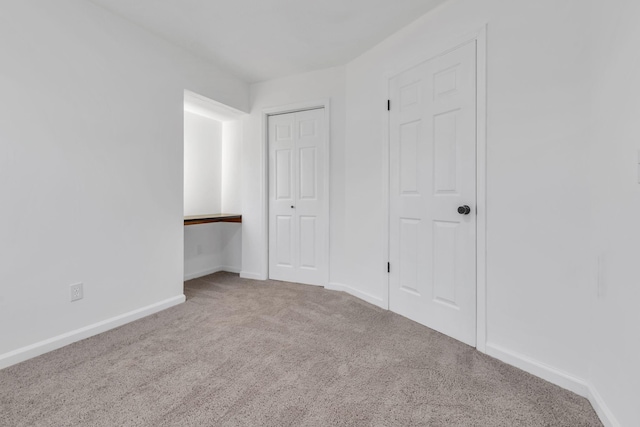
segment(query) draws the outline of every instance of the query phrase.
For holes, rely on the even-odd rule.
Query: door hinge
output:
[[[388,261],[387,266],[387,272],[390,273],[390,264]]]
[[[387,110],[390,111],[390,100],[388,100],[387,103]]]

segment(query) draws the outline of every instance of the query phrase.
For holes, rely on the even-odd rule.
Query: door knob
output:
[[[294,209],[294,206],[292,204],[291,208]]]
[[[459,206],[457,210],[459,214],[463,215],[467,215],[471,212],[471,208],[468,205]]]

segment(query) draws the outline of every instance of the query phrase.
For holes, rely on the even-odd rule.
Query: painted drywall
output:
[[[242,213],[241,179],[242,161],[242,121],[238,119],[224,121],[222,124],[222,153],[221,172],[222,176],[221,187],[221,212],[228,213]]]
[[[638,244],[640,233],[640,97],[640,57],[637,52],[640,41],[640,28],[637,21],[640,16],[640,3],[633,0],[594,1],[594,11],[591,38],[594,47],[592,116],[593,142],[591,162],[592,169],[593,249],[588,265],[597,265],[600,258],[600,288],[595,303],[595,310],[590,328],[592,335],[590,382],[610,413],[620,426],[640,426],[640,372],[640,311],[638,307],[640,300],[640,252]]]
[[[211,118],[204,109],[198,114],[185,111],[184,136],[184,176],[184,209],[185,215],[200,215],[210,213],[242,213],[240,192],[241,124],[238,119],[221,121]],[[212,223],[185,227],[184,238],[184,278],[187,280],[220,271],[240,272],[241,262],[241,224]]]
[[[184,227],[184,279],[189,280],[194,278],[201,277],[222,270],[224,251],[221,241],[222,237],[222,228],[216,223],[210,224],[201,224]]]
[[[267,237],[265,172],[266,168],[264,131],[262,114],[264,109],[299,103],[330,100],[330,201],[330,282],[339,280],[346,269],[344,261],[344,224],[345,194],[344,189],[345,115],[345,67],[332,68],[251,85],[251,114],[243,119],[242,182],[243,227],[242,254],[242,276],[251,278],[266,279],[268,272],[267,255],[266,251]]]
[[[225,271],[235,273],[240,273],[242,268],[242,225],[235,223],[221,223],[217,225],[221,230],[220,242],[223,254],[220,267],[220,271]]]
[[[212,223],[187,226],[184,231],[184,280],[188,280],[220,271],[239,273],[241,269],[242,224],[233,223]]]
[[[222,184],[222,135],[223,123],[197,114],[184,111],[184,216],[221,212]]]
[[[221,196],[222,212],[244,214],[242,199],[242,160],[243,128],[241,119],[237,118],[223,122],[222,171],[222,191]],[[221,231],[221,242],[223,250],[223,256],[221,270],[240,273],[242,266],[242,232],[244,225],[230,223],[218,224]]]
[[[28,355],[38,354],[38,343],[49,339],[49,349],[56,345],[56,337],[165,301],[178,301],[183,291],[183,99],[185,88],[246,111],[249,99],[247,85],[214,66],[172,46],[100,8],[82,0],[1,2],[0,7],[0,94],[0,192],[3,198],[0,226],[0,364],[10,363],[3,356],[13,351],[11,361],[19,360],[22,349],[31,345]],[[84,282],[84,300],[70,303],[69,284]]]

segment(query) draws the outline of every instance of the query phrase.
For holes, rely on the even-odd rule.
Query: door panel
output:
[[[291,200],[293,195],[292,186],[292,178],[293,173],[292,166],[292,149],[281,149],[276,151],[275,159],[276,189],[276,199],[281,200]]]
[[[406,291],[420,297],[419,264],[420,256],[419,243],[420,220],[401,218],[400,235],[400,240],[399,244],[400,250],[400,278],[402,290]]]
[[[457,307],[456,303],[455,288],[456,269],[457,237],[460,223],[439,221],[433,221],[433,239],[434,243],[433,284],[434,288],[433,293],[434,299]]]
[[[293,252],[292,216],[280,215],[276,217],[276,237],[277,245],[276,258],[277,266],[282,267],[292,267],[294,263],[292,258]]]
[[[456,193],[457,181],[457,116],[458,110],[434,116],[434,143],[435,151],[433,168],[434,166],[435,192],[440,194],[445,193]]]
[[[316,222],[317,218],[310,216],[301,216],[299,220],[300,228],[300,268],[313,269],[317,268],[316,246],[317,238],[316,234],[317,226]]]
[[[418,176],[419,172],[418,163],[418,150],[420,135],[420,127],[421,123],[418,121],[401,124],[400,133],[400,158],[401,190],[404,195],[410,193],[417,194],[418,188]]]
[[[300,190],[299,199],[305,199],[312,200],[316,199],[316,181],[317,177],[316,152],[316,147],[306,147],[299,150],[300,156],[299,162],[300,168]]]
[[[476,325],[475,240],[476,226],[475,211],[476,191],[475,172],[476,140],[476,81],[475,42],[471,42],[456,49],[410,69],[390,80],[391,106],[398,105],[390,111],[390,257],[391,267],[389,282],[390,309],[475,347]],[[460,215],[456,209],[464,204],[472,207],[469,215]]]
[[[325,285],[328,279],[328,268],[325,254],[327,238],[326,197],[324,185],[325,173],[324,168],[325,144],[326,133],[324,115],[324,108],[306,111],[279,115],[269,117],[269,181],[269,278],[318,285]],[[290,218],[289,235],[280,230],[280,220],[285,217]],[[290,254],[286,262],[281,262],[284,258],[282,254]]]

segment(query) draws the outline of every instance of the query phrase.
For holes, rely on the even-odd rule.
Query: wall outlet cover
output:
[[[83,285],[82,283],[78,283],[76,284],[70,285],[70,300],[71,302],[79,300],[83,298]]]

